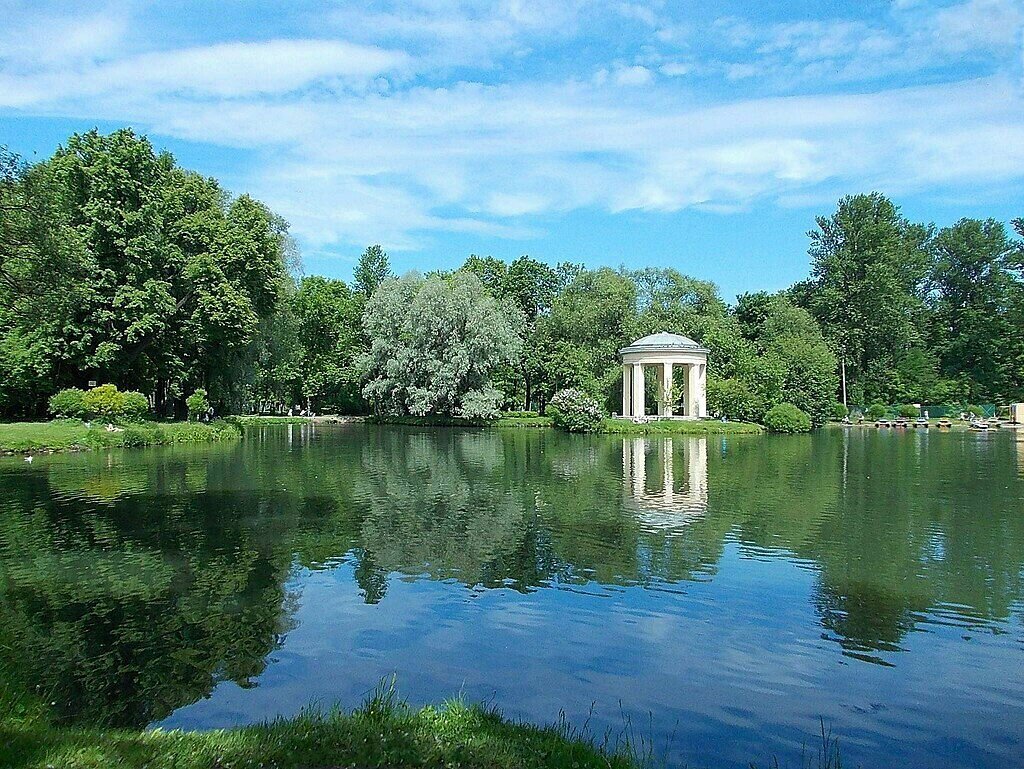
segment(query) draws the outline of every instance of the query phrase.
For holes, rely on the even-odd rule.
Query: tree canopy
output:
[[[186,394],[204,388],[217,411],[289,409],[298,404],[320,411],[470,414],[505,409],[542,410],[558,390],[577,388],[613,412],[622,401],[617,350],[645,333],[665,331],[687,335],[709,349],[709,406],[714,414],[758,421],[776,403],[793,403],[819,424],[836,411],[835,401],[903,403],[964,404],[1024,399],[1024,221],[963,219],[945,228],[910,221],[880,192],[847,196],[809,232],[810,276],[784,291],[743,293],[731,306],[713,284],[672,267],[588,268],[573,262],[549,264],[525,254],[511,261],[472,254],[458,270],[396,278],[382,245],[370,245],[359,255],[351,281],[302,275],[286,222],[249,195],[230,195],[217,181],[181,167],[146,139],[125,128],[106,135],[93,131],[72,136],[50,158],[31,165],[0,149],[0,415],[41,415],[51,394],[95,381],[145,393],[158,413],[184,415]]]

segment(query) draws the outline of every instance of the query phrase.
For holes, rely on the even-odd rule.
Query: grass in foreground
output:
[[[111,767],[162,769],[285,769],[298,766],[307,769],[346,766],[379,767],[472,767],[482,769],[521,769],[547,767],[558,769],[636,769],[642,759],[627,738],[597,746],[566,725],[541,728],[505,720],[495,711],[454,701],[438,708],[411,709],[398,700],[392,688],[381,688],[359,709],[350,713],[308,711],[294,718],[256,726],[203,732],[76,729],[53,729],[40,718],[0,718],[0,765],[17,769],[96,769]]]
[[[140,422],[120,426],[117,431],[107,431],[105,424],[95,423],[90,425],[78,420],[67,419],[48,422],[0,423],[0,453],[25,453],[49,451],[77,451],[124,447],[128,448],[179,443],[197,443],[236,439],[241,436],[241,429],[232,423],[219,421],[210,424],[182,422],[173,423]]]
[[[602,433],[646,435],[650,434],[710,435],[733,434],[760,434],[765,431],[760,425],[744,422],[724,422],[717,420],[684,421],[680,420],[663,420],[640,423],[635,423],[630,420],[610,418],[604,420],[599,430]]]

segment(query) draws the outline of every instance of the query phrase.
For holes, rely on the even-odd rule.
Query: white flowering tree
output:
[[[384,281],[366,304],[363,321],[371,345],[365,360],[365,383],[362,394],[379,414],[441,415],[480,418],[496,417],[503,394],[492,385],[492,373],[501,365],[513,360],[520,350],[516,324],[522,321],[496,303],[474,274],[461,271],[451,275],[423,277],[415,273]]]

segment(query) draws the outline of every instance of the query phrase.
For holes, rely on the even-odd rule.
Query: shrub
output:
[[[198,420],[202,415],[206,414],[210,406],[206,389],[199,388],[186,398],[186,404],[188,411],[189,418],[192,422]]]
[[[840,421],[849,416],[849,410],[846,405],[840,402],[834,402],[832,410],[832,415],[833,419]]]
[[[130,425],[125,427],[121,435],[122,445],[127,448],[136,448],[148,445],[153,441],[153,436],[142,427],[135,425]]]
[[[897,412],[898,416],[905,418],[915,418],[921,415],[920,409],[912,404],[905,404],[898,407]]]
[[[84,399],[88,415],[95,418],[102,418],[113,420],[121,417],[124,394],[118,391],[117,387],[112,384],[105,384],[91,389],[84,394]]]
[[[142,393],[135,391],[127,391],[122,394],[121,408],[119,416],[123,419],[129,421],[138,421],[142,419],[149,410],[149,405],[148,400]]]
[[[77,388],[63,389],[49,398],[49,411],[54,417],[63,418],[83,418],[87,413],[87,409],[84,391]]]
[[[969,405],[966,409],[966,413],[973,417],[982,418],[985,416],[985,411],[980,406],[976,405]]]
[[[712,378],[708,380],[707,391],[707,404],[709,412],[714,415],[732,420],[755,422],[764,414],[766,406],[764,399],[750,389],[743,381],[731,378],[723,379]]]
[[[811,420],[809,415],[791,403],[781,403],[768,410],[764,417],[764,424],[771,432],[786,433],[794,433],[809,432],[811,428]]]
[[[555,427],[571,432],[592,432],[597,430],[600,426],[604,416],[601,407],[595,399],[580,390],[574,389],[564,389],[555,394],[548,405],[546,412],[550,416]]]
[[[874,402],[868,406],[864,416],[871,420],[876,420],[885,417],[888,412],[888,407],[884,404],[880,402]]]

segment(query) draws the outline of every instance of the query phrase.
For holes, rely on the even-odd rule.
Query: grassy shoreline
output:
[[[723,422],[719,420],[660,420],[638,423],[625,419],[609,418],[604,420],[598,432],[608,434],[639,435],[696,435],[694,436],[733,434],[759,435],[765,432],[763,426],[746,422]]]
[[[308,710],[295,717],[252,726],[206,731],[182,731],[72,728],[52,728],[40,712],[21,717],[0,717],[0,765],[17,769],[98,769],[111,766],[154,769],[321,769],[344,766],[405,768],[429,766],[519,769],[550,767],[554,769],[635,769],[645,763],[627,734],[614,741],[607,737],[600,746],[564,723],[555,726],[539,727],[505,719],[496,711],[454,700],[441,706],[413,709],[398,701],[392,689],[381,688],[354,712]]]
[[[80,420],[63,419],[46,422],[0,423],[0,454],[53,453],[191,443],[201,443],[239,439],[243,433],[240,426],[227,421],[216,421],[210,424],[190,422],[161,423],[155,422],[142,422],[119,425],[112,430],[107,430],[107,425],[99,422],[87,423]]]

